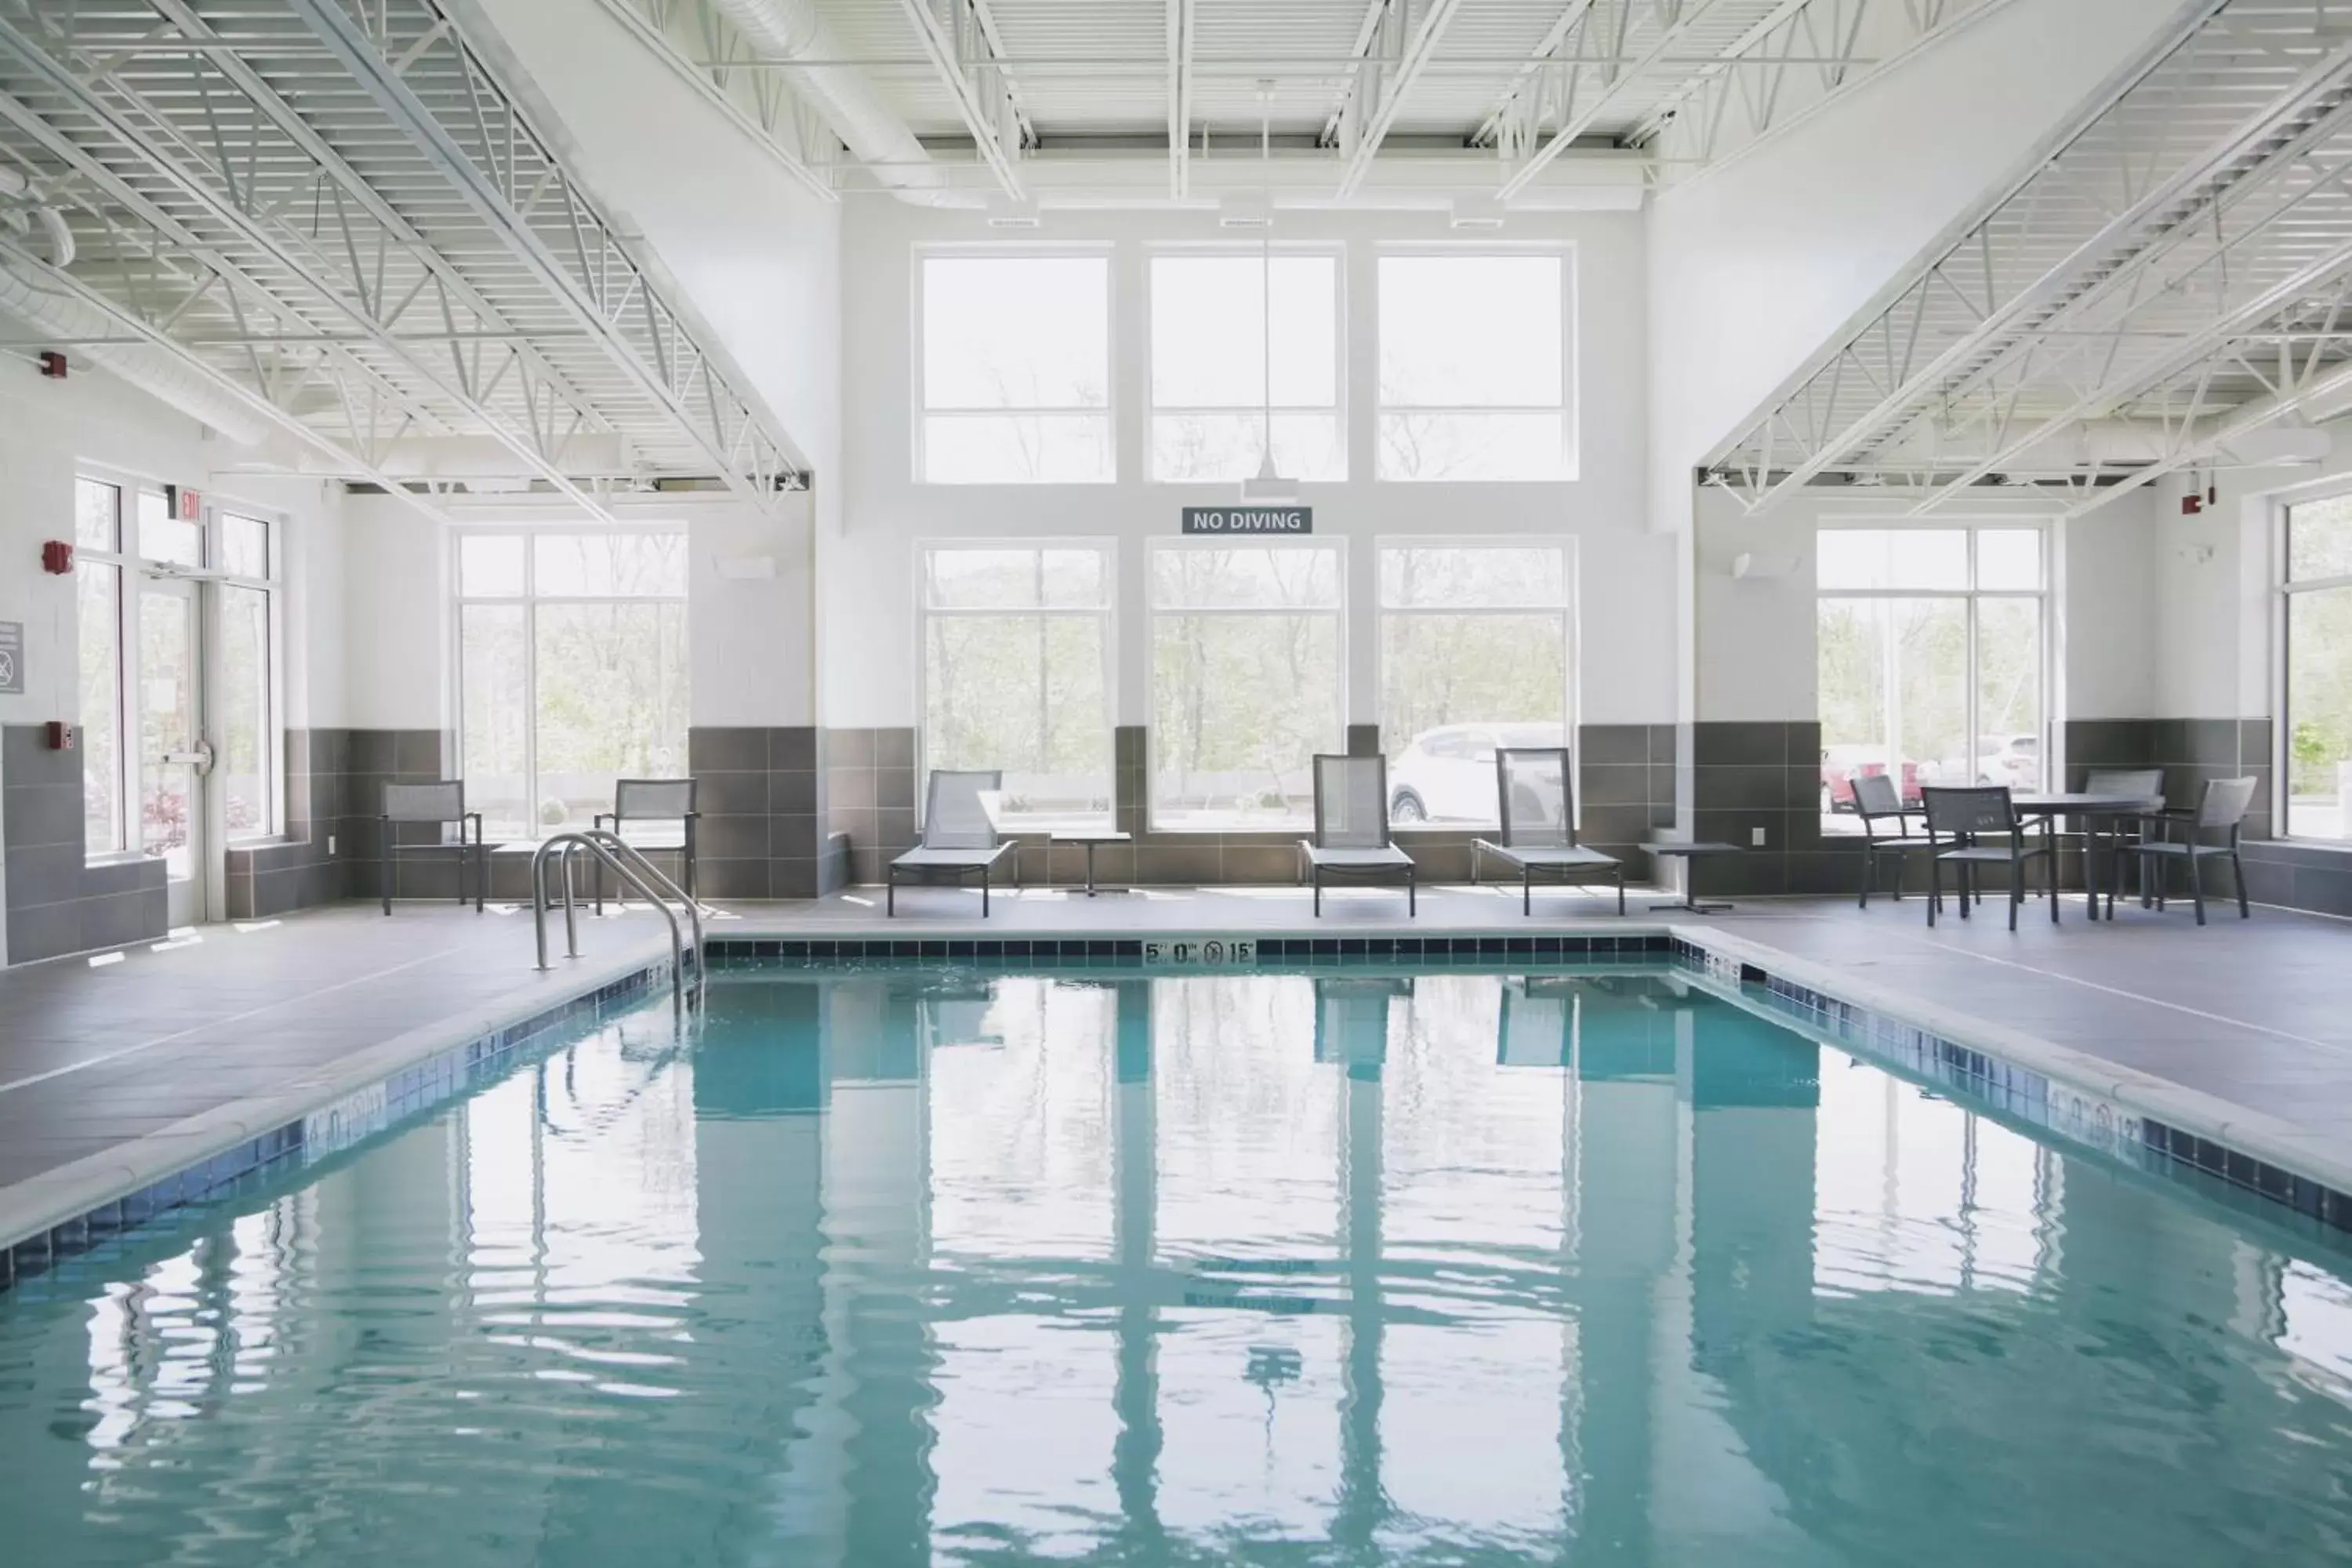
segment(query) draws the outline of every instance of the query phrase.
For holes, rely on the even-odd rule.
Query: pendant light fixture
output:
[[[1241,498],[1244,504],[1266,506],[1297,505],[1299,494],[1295,481],[1279,474],[1273,456],[1271,326],[1271,235],[1274,205],[1270,168],[1265,197],[1265,220],[1261,237],[1261,302],[1263,400],[1262,454],[1257,474],[1242,482]],[[1272,82],[1262,79],[1257,84],[1261,108],[1261,163],[1270,160],[1270,126]]]

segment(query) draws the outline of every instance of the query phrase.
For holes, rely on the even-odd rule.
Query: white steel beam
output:
[[[820,120],[782,80],[781,72],[760,68],[775,63],[759,58],[735,27],[704,0],[599,0],[599,5],[658,60],[808,191],[829,202],[839,201],[839,193],[816,165],[829,160],[824,136],[812,133]],[[699,35],[700,58],[689,55],[670,36],[673,23],[690,24]]]
[[[365,17],[355,18],[340,0],[285,0],[296,15],[353,77],[397,132],[421,152],[481,224],[577,325],[584,329],[640,395],[666,413],[729,487],[765,510],[793,467],[788,446],[766,426],[762,415],[730,384],[676,310],[460,37],[434,0],[363,0]],[[436,80],[461,83],[484,145],[484,161],[478,162],[425,103],[406,76],[426,61]],[[571,261],[560,258],[540,226],[544,223],[570,247]]]
[[[226,146],[216,149],[220,163],[205,168],[152,137],[117,106],[115,97],[151,122],[163,118],[117,81],[110,98],[86,83],[83,73],[57,59],[5,16],[0,16],[0,44],[64,96],[238,239],[264,254],[476,421],[530,468],[593,515],[610,521],[603,507],[564,474],[551,454],[562,442],[551,431],[515,429],[505,411],[477,394],[484,387],[470,372],[480,367],[466,350],[452,342],[446,371],[429,363],[394,336],[390,323],[406,312],[367,286],[372,268],[354,265],[347,277],[337,277],[303,241],[303,237],[276,220],[257,216],[254,181],[236,181]],[[229,55],[215,55],[212,62],[251,95],[253,107],[270,120],[292,116],[277,95]],[[403,223],[367,238],[400,244],[438,282],[426,246]],[[366,188],[322,144],[293,137],[299,150],[327,153],[321,168],[344,189]],[[117,184],[118,200],[160,214],[125,184]],[[509,364],[527,378],[537,366],[518,363],[528,349],[509,348]],[[347,223],[340,224],[346,247],[356,258],[359,237]],[[561,389],[551,381],[528,390],[535,409],[541,391],[552,395]],[[587,421],[583,410],[573,407],[568,428],[576,431]],[[189,15],[184,20],[202,36],[203,23]],[[174,0],[152,0],[169,15]],[[362,206],[376,200],[370,189]]]
[[[1540,132],[1540,116],[1549,100],[1541,91],[1528,100],[1524,127],[1515,126],[1513,114],[1504,114],[1496,141],[1506,156],[1518,159],[1496,193],[1506,202],[1522,193],[1562,153],[1601,121],[1629,86],[1646,78],[1718,0],[1601,0],[1577,22],[1578,40],[1592,39],[1597,27],[1602,52],[1594,59],[1580,47],[1568,62],[1558,105],[1561,118],[1548,140],[1530,151],[1524,144]],[[1651,40],[1636,53],[1637,26],[1647,23]],[[1588,66],[1598,66],[1590,90],[1584,79]],[[1554,62],[1545,62],[1541,72],[1559,68]]]
[[[945,0],[953,8],[951,24],[943,24],[929,0],[901,0],[902,7],[915,29],[931,67],[956,103],[979,153],[1006,195],[1018,199],[1025,195],[1014,160],[1019,148],[1006,143],[1017,140],[1018,112],[1000,70],[991,61],[983,64],[978,77],[965,69],[959,37],[978,40],[980,54],[990,55],[989,42],[969,0]]]
[[[2159,165],[2168,150],[2094,138],[2101,124],[2127,102],[2142,119],[2164,117],[2174,95],[2213,79],[2216,65],[2197,46],[2229,0],[2198,0],[2152,49],[2097,95],[2049,147],[1907,271],[1706,465],[1749,472],[1759,505],[1869,449],[2032,341],[2035,331],[2066,325],[2065,313],[2124,288],[2198,224],[2215,223],[2241,190],[2289,174],[2352,93],[2352,47],[2340,40],[2262,109],[2167,170]],[[2206,42],[2215,58],[2243,48],[2224,28]],[[2108,189],[2119,189],[2110,206],[2091,208]],[[2085,209],[2108,215],[2084,224]]]
[[[446,517],[368,459],[316,428],[312,424],[236,376],[228,374],[170,336],[66,272],[59,270],[0,230],[0,256],[20,273],[43,276],[49,286],[111,321],[121,339],[163,352],[221,395],[323,455],[353,476],[378,484],[415,510],[439,522]]]
[[[1170,197],[1181,200],[1189,192],[1190,132],[1193,75],[1192,61],[1195,28],[1194,0],[1166,0],[1167,51],[1168,146],[1170,157]]]
[[[1361,68],[1340,119],[1340,137],[1345,161],[1338,193],[1343,199],[1359,190],[1411,90],[1428,65],[1460,6],[1460,0],[1428,0],[1396,60],[1393,72],[1382,72],[1370,64]],[[1412,16],[1407,0],[1394,0],[1381,18],[1383,29],[1404,26]],[[1377,91],[1377,100],[1366,106],[1367,93]]]

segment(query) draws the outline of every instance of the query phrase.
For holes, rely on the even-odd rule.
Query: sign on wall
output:
[[[1181,531],[1185,534],[1236,535],[1305,534],[1312,533],[1312,510],[1311,507],[1236,506],[1229,507],[1184,507],[1181,511]]]
[[[0,622],[0,695],[22,695],[26,692],[25,676],[23,624],[18,622]]]

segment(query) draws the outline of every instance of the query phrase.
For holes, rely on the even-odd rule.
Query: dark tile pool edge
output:
[[[467,1040],[435,1049],[369,1084],[339,1094],[307,1112],[150,1181],[132,1191],[0,1243],[0,1292],[158,1215],[204,1203],[257,1173],[332,1156],[405,1118],[470,1091],[487,1075],[500,1069],[517,1050],[555,1030],[596,1018],[625,1005],[633,1005],[657,984],[667,982],[670,963],[649,963]]]
[[[1279,934],[1203,934],[1178,931],[1142,937],[1028,936],[999,939],[961,935],[910,938],[850,938],[712,936],[705,942],[713,972],[781,963],[829,968],[859,962],[979,963],[1013,963],[1030,968],[1138,965],[1210,970],[1361,962],[1490,963],[1498,961],[1649,960],[1671,955],[1675,937],[1661,927],[1608,933],[1455,932],[1432,936],[1294,937]]]
[[[1769,950],[1751,942],[1754,953],[1714,951],[1706,943],[1678,934],[1672,942],[1674,955],[1746,1000],[1761,1000],[1765,1012],[1807,1026],[1840,1048],[1891,1063],[1923,1079],[1949,1086],[2010,1117],[2074,1143],[2148,1170],[2193,1172],[2339,1233],[2352,1237],[2352,1192],[2293,1169],[2232,1141],[2184,1127],[2178,1112],[2152,1113],[2125,1095],[2099,1092],[1931,1028],[1909,1023],[1896,1012],[1853,1002],[1774,970]]]

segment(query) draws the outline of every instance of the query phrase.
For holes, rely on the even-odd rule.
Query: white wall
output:
[[[852,207],[845,232],[845,506],[838,536],[826,535],[821,578],[827,609],[821,674],[825,723],[851,727],[913,725],[919,721],[914,563],[917,541],[947,537],[1110,536],[1121,551],[1119,722],[1141,723],[1148,710],[1140,562],[1148,541],[1177,535],[1180,507],[1237,500],[1235,486],[1145,483],[1145,258],[1153,244],[1234,242],[1210,215],[1054,215],[1027,241],[1112,246],[1113,374],[1118,482],[1094,486],[927,486],[912,479],[914,247],[924,243],[984,244],[993,236],[974,217],[877,201]],[[1382,484],[1370,482],[1374,351],[1373,263],[1381,242],[1454,240],[1442,217],[1426,215],[1313,215],[1283,213],[1276,242],[1345,244],[1351,479],[1301,488],[1318,536],[1347,540],[1356,581],[1368,592],[1371,542],[1383,535],[1553,534],[1575,539],[1580,580],[1580,717],[1586,722],[1665,722],[1673,718],[1675,647],[1673,542],[1645,532],[1642,465],[1644,365],[1641,221],[1633,214],[1514,220],[1501,240],[1572,244],[1576,266],[1579,479],[1557,484]],[[1378,718],[1369,648],[1351,650],[1350,721]]]
[[[452,567],[446,527],[402,501],[384,495],[355,495],[345,498],[343,539],[344,712],[350,728],[446,730],[455,722],[450,676]]]
[[[1823,526],[1908,525],[1902,515],[1914,498],[1898,491],[1805,491],[1761,516],[1748,516],[1720,490],[1707,490],[1696,500],[1696,720],[1801,722],[1818,717],[1814,534]],[[2159,623],[2158,502],[2134,496],[2081,519],[2060,522],[2057,499],[1964,498],[1914,522],[1922,527],[1953,527],[1992,519],[2052,521],[2053,719],[2163,717],[2158,653],[2172,632]],[[1743,552],[1753,556],[1749,578],[1734,579],[1732,563]]]
[[[1693,468],[1819,351],[1892,278],[2048,136],[2074,107],[2135,56],[2179,9],[2172,0],[2012,0],[2011,4],[1849,94],[1757,152],[1665,192],[1649,208],[1650,476],[1656,526],[1677,529],[1688,521]]]

